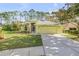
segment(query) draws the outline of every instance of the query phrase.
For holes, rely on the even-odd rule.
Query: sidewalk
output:
[[[44,55],[43,48],[43,46],[38,46],[40,47],[36,47],[24,48],[13,49],[2,51],[0,51],[0,56],[40,56]]]

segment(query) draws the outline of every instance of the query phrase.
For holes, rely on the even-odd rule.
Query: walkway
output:
[[[45,51],[45,54],[48,56],[79,56],[79,42],[73,41],[70,39],[68,39],[64,37],[56,35],[44,35],[46,34],[42,35],[43,43]]]
[[[40,47],[35,47],[25,48],[13,49],[2,51],[0,51],[0,56],[40,56],[44,55],[43,48],[42,46],[38,46]]]

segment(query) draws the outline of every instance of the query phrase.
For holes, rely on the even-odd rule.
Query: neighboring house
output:
[[[78,24],[74,22],[72,22],[64,24],[64,30],[78,30]]]
[[[48,21],[59,22],[58,17],[57,18],[56,13],[52,13],[52,14],[46,16],[46,18]]]
[[[49,21],[28,21],[27,23],[26,21],[27,27],[27,31],[31,33],[40,33],[38,34],[47,33],[52,33],[50,34],[57,33],[62,33],[63,31],[63,26],[58,24],[58,23],[53,22]]]
[[[78,23],[79,21],[79,16],[76,16],[75,19]]]

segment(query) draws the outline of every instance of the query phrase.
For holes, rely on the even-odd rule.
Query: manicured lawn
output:
[[[5,32],[4,37],[5,35],[5,39],[2,41],[0,41],[0,50],[12,49],[17,48],[31,47],[36,46],[41,46],[42,44],[41,36],[39,35],[23,34],[22,32],[22,34],[20,33],[10,33],[6,32],[8,33]]]

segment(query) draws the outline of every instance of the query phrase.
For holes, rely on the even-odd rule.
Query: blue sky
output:
[[[39,11],[46,11],[44,12],[51,11],[56,11],[64,6],[64,3],[0,3],[0,11],[7,11],[20,10],[27,10],[27,11],[31,9],[33,9]]]

